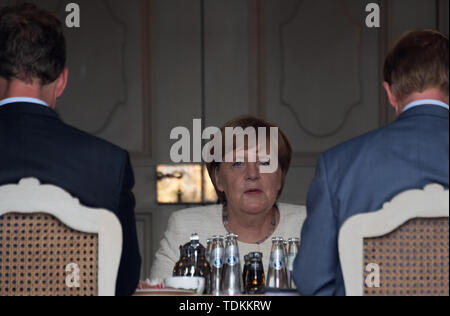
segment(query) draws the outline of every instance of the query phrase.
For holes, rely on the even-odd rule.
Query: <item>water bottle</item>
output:
[[[211,260],[212,241],[212,239],[207,239],[207,246],[205,254],[206,259],[210,265],[212,265]]]
[[[230,295],[234,295],[242,293],[241,271],[239,255],[239,251],[237,241],[238,236],[234,234],[228,234],[226,238],[225,260],[224,262],[222,284],[221,294]]]
[[[267,278],[267,287],[272,288],[280,289],[284,289],[288,288],[288,282],[287,271],[285,262],[286,262],[284,242],[283,238],[278,237],[274,237],[272,240],[272,247],[270,257],[268,273]]]
[[[285,264],[287,268],[288,258],[288,251],[287,253],[288,247],[288,241],[283,239],[282,238],[283,248],[285,259]]]
[[[291,289],[296,289],[296,287],[293,279],[293,275],[294,261],[298,253],[299,246],[300,242],[300,238],[291,238],[289,239],[287,267],[288,273],[288,285],[289,283]]]
[[[222,236],[214,236],[212,239],[211,258],[211,271],[210,288],[209,293],[213,295],[220,295],[222,279],[223,264],[224,256],[224,243],[223,245],[224,237]]]

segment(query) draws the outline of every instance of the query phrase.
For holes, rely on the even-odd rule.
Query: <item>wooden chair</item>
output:
[[[114,296],[115,288],[122,248],[122,230],[120,222],[114,214],[106,210],[88,208],[81,205],[78,200],[56,186],[48,185],[41,185],[37,179],[22,179],[18,185],[6,185],[0,187],[0,296]]]
[[[449,296],[449,192],[439,185],[434,184],[428,186],[423,190],[410,190],[397,195],[392,201],[385,204],[382,209],[376,212],[356,215],[347,220],[340,229],[338,245],[341,264],[347,296]]]

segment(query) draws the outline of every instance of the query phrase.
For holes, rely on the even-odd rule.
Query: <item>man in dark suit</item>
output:
[[[398,41],[386,60],[384,85],[391,105],[395,108],[398,118],[391,124],[340,145],[324,153],[319,159],[317,170],[308,195],[307,206],[308,216],[303,227],[300,250],[295,262],[294,278],[300,293],[304,295],[345,295],[345,291],[338,253],[337,240],[340,227],[350,217],[356,214],[376,211],[398,194],[408,189],[422,189],[429,183],[439,183],[448,189],[449,181],[449,85],[448,81],[449,63],[449,38],[436,31],[415,31],[405,35]]]
[[[67,83],[68,71],[65,67],[66,57],[66,46],[60,20],[33,5],[24,5],[0,9],[0,185],[16,183],[22,178],[37,177],[41,182],[59,186],[78,198],[84,206],[111,210],[119,218],[123,231],[123,248],[116,289],[116,295],[132,295],[138,284],[141,260],[138,247],[134,211],[135,202],[133,193],[134,177],[127,152],[107,142],[80,131],[62,122],[55,111],[56,100],[63,92]]]

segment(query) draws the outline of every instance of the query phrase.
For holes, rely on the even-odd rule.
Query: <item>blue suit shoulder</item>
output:
[[[325,160],[332,159],[336,160],[340,163],[339,157],[352,161],[362,153],[367,157],[383,155],[406,156],[399,151],[409,149],[412,153],[419,145],[425,152],[440,147],[446,147],[448,157],[448,111],[432,106],[425,105],[404,112],[398,119],[391,123],[345,142],[332,148],[324,153]],[[428,144],[434,148],[427,148]]]
[[[333,147],[322,154],[323,159],[327,162],[331,159],[341,163],[347,162],[351,163],[353,161],[348,157],[355,157],[363,151],[372,150],[382,142],[387,136],[390,132],[392,123],[386,126],[366,133],[346,141]],[[342,157],[342,161],[338,158]]]

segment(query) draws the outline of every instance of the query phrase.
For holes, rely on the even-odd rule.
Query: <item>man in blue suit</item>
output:
[[[27,4],[14,7],[7,7],[0,9],[0,185],[18,183],[21,178],[36,177],[43,183],[57,185],[79,199],[85,206],[110,210],[117,216],[121,223],[123,231],[123,247],[116,288],[116,295],[132,295],[138,284],[141,260],[138,247],[134,210],[135,202],[133,194],[134,178],[128,153],[114,145],[78,130],[62,122],[55,111],[56,100],[63,92],[67,83],[68,71],[65,67],[66,57],[66,46],[61,22],[47,12],[40,10],[32,5]],[[80,112],[85,105],[80,104]]]
[[[448,78],[449,66],[449,38],[436,31],[426,30],[407,33],[398,41],[386,60],[384,73],[385,79],[383,85],[387,93],[390,104],[394,107],[398,117],[396,121],[384,127],[344,143],[324,153],[319,159],[316,174],[309,191],[307,202],[308,216],[303,227],[300,250],[295,262],[294,280],[300,293],[304,295],[345,295],[345,291],[338,253],[337,240],[340,227],[350,217],[356,214],[376,211],[400,192],[411,189],[423,189],[427,184],[438,183],[448,188],[449,182],[449,86]]]

